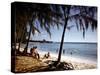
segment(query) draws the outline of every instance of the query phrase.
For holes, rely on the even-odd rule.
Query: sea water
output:
[[[83,58],[94,61],[97,61],[97,43],[64,43],[63,46],[62,55],[74,57]],[[60,42],[48,43],[36,43],[30,42],[29,44],[29,48],[32,48],[33,46],[37,46],[38,50],[52,53],[58,54],[59,52],[60,46]]]

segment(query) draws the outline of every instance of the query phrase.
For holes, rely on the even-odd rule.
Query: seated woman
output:
[[[31,47],[30,53],[32,57],[39,59],[40,57],[39,53],[37,51],[37,47],[33,47],[32,49]]]
[[[48,53],[44,55],[44,58],[50,58],[50,53],[48,51]]]

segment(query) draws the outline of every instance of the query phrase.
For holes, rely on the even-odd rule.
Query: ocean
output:
[[[62,55],[67,56],[75,57],[87,59],[88,60],[97,61],[97,43],[66,43],[66,41],[63,45],[63,48]],[[37,46],[37,47],[39,51],[43,51],[53,53],[58,54],[60,46],[60,42],[48,43],[36,43],[30,42],[29,44],[29,48],[32,48],[33,46]]]

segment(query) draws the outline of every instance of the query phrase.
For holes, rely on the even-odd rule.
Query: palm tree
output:
[[[65,20],[64,25],[64,27],[61,40],[59,52],[58,57],[57,63],[55,64],[58,64],[60,62],[61,58],[61,54],[63,49],[64,37],[66,29],[68,25],[68,21],[70,20],[70,21],[74,20],[76,24],[77,29],[79,30],[79,26],[81,31],[82,29],[83,33],[83,37],[85,37],[85,31],[88,29],[89,25],[91,26],[92,30],[96,29],[97,27],[97,18],[96,20],[97,15],[96,17],[97,12],[97,8],[96,7],[92,7],[78,6],[62,6],[62,8],[64,16],[64,22]],[[78,12],[73,15],[70,14],[73,12],[76,11]]]
[[[21,34],[27,31],[23,30],[24,26],[25,28],[28,22],[30,26],[30,31],[29,32],[27,41],[26,46],[24,52],[25,53],[27,53],[27,50],[30,38],[31,33],[32,31],[33,35],[35,34],[35,30],[39,32],[40,33],[39,29],[35,26],[34,21],[35,23],[35,19],[36,21],[37,19],[40,24],[40,26],[41,28],[46,30],[49,34],[51,37],[50,28],[52,26],[57,25],[58,28],[59,25],[57,24],[60,24],[59,20],[61,19],[62,15],[61,16],[60,12],[54,12],[53,7],[55,6],[51,5],[45,4],[40,4],[36,5],[38,4],[24,3],[19,3],[17,4],[16,2],[16,19],[17,17],[16,22],[17,26],[20,26],[18,27],[19,33],[17,34]],[[21,39],[21,36],[20,37]],[[20,45],[19,46],[20,48]]]
[[[67,27],[68,19],[70,11],[70,6],[67,7],[67,8],[67,13],[65,9],[66,9],[65,7],[61,7],[63,8],[64,17],[65,19],[64,29],[62,34],[61,45],[60,43],[60,48],[58,56],[58,58],[57,62],[59,63],[61,59],[61,55],[63,46],[64,39],[66,27]]]
[[[64,26],[63,32],[61,40],[60,48],[59,51],[58,58],[57,62],[59,63],[61,59],[61,55],[63,47],[64,38],[65,34],[65,31],[68,25],[68,21],[70,20],[71,22],[72,20],[75,21],[77,29],[83,31],[83,37],[85,37],[85,32],[88,28],[89,25],[91,25],[92,30],[95,30],[97,27],[97,20],[95,19],[96,17],[95,15],[97,11],[97,8],[96,7],[92,7],[78,6],[72,6],[56,5],[41,4],[37,4],[23,3],[18,3],[16,6],[16,13],[17,11],[16,19],[17,17],[16,22],[16,24],[19,25],[20,31],[21,30],[23,31],[19,32],[22,34],[22,32],[26,32],[27,31],[22,28],[27,26],[27,24],[28,22],[30,26],[30,30],[29,33],[26,47],[24,51],[25,51],[26,54],[27,52],[27,50],[30,38],[31,32],[34,34],[35,34],[35,30],[39,32],[40,34],[40,32],[39,28],[35,26],[34,22],[36,21],[34,20],[38,20],[39,24],[39,25],[41,28],[46,30],[49,34],[51,37],[51,33],[50,30],[51,26],[55,26],[56,25],[59,29],[59,24],[61,25],[63,24]],[[78,12],[73,14],[72,12],[75,12],[73,11],[77,11]],[[64,25],[63,23],[61,22],[64,22]],[[20,27],[21,26],[22,24],[22,27]]]

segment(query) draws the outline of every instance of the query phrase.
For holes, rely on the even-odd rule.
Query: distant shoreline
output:
[[[33,42],[44,43],[53,43],[53,41],[49,41],[43,40],[29,40],[29,42]]]
[[[63,43],[70,44],[97,44],[97,42],[65,42]],[[35,40],[31,40],[28,42],[32,42],[41,43],[60,43],[60,42],[48,41]]]
[[[63,43],[74,44],[97,44],[97,42],[65,42]],[[52,42],[55,43],[61,43],[59,42]]]

